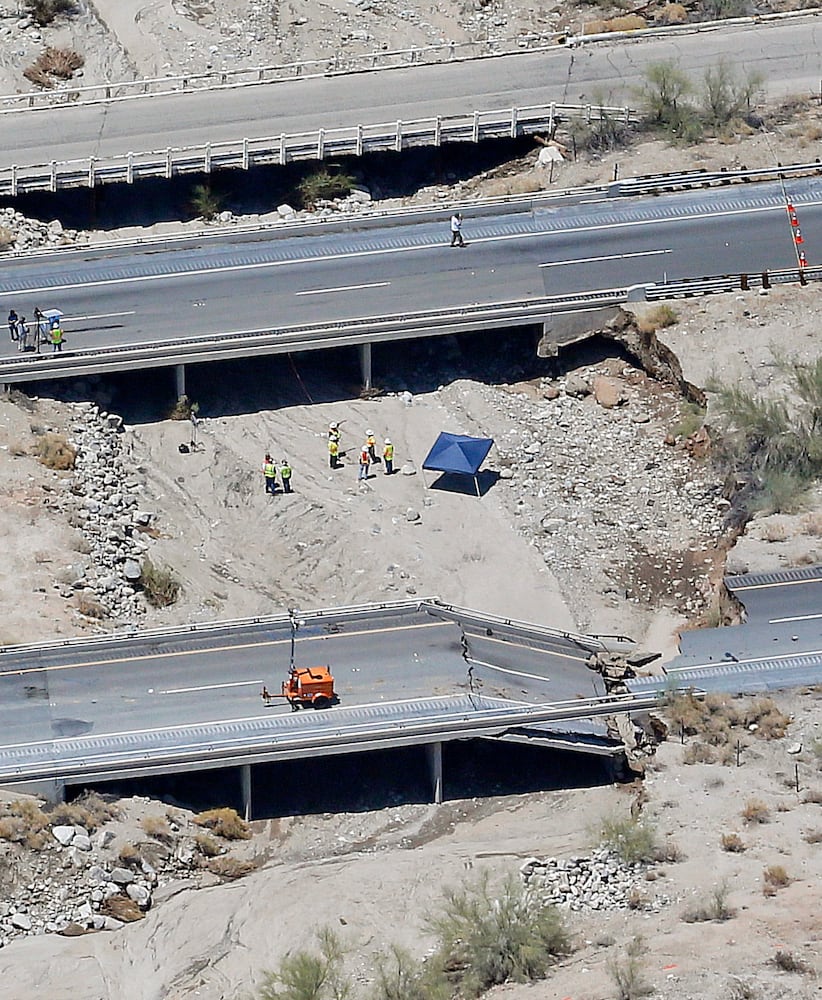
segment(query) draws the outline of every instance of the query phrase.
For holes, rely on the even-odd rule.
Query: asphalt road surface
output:
[[[647,65],[663,59],[676,59],[698,82],[707,67],[715,67],[721,59],[730,60],[741,75],[754,70],[764,77],[768,94],[818,92],[822,73],[820,22],[812,16],[805,20],[729,27],[698,33],[603,43],[471,61],[204,92],[137,98],[108,104],[63,106],[52,109],[18,111],[0,115],[0,170],[15,164],[19,166],[153,150],[350,126],[384,123],[550,103],[635,104]]]
[[[465,216],[466,249],[448,247],[448,220],[423,214],[392,220],[193,239],[139,247],[68,251],[6,261],[0,280],[0,311],[13,309],[31,319],[34,307],[63,309],[68,349],[85,350],[225,334],[262,332],[299,325],[408,314],[423,310],[494,304],[645,283],[797,266],[792,234],[785,209],[786,194],[798,210],[809,264],[822,260],[822,241],[816,235],[822,223],[822,180],[805,178],[779,183],[755,184],[637,199],[551,199]],[[0,357],[14,357],[15,347],[6,336],[0,342]]]

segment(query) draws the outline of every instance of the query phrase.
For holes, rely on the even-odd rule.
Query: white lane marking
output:
[[[784,617],[780,618],[770,619],[768,624],[788,623],[793,622],[814,620],[822,618],[822,614],[808,614],[808,615]]]
[[[363,284],[332,287],[296,292],[295,296],[302,296],[317,295],[327,293],[342,292],[390,286],[391,282],[386,281]]]
[[[541,653],[547,656],[555,656],[559,658],[569,659],[576,662],[582,662],[588,658],[595,649],[587,650],[582,653],[575,655],[557,650],[540,650],[524,642],[519,642],[509,639],[470,633],[471,637],[476,641],[481,642],[494,642],[509,646],[515,646],[532,652]]]
[[[248,680],[250,681],[229,682],[220,684],[206,685],[174,689],[167,689],[156,692],[162,695],[169,695],[185,693],[190,693],[208,690],[215,690],[220,689],[254,685],[258,686],[262,684],[262,680]]]
[[[469,657],[469,662],[490,669],[507,674],[525,678],[536,681],[545,682],[550,682],[550,678],[545,676],[531,674],[527,672],[514,670],[509,668],[506,668],[480,660],[476,660]]]
[[[41,288],[24,289],[26,294],[47,294],[53,292],[125,284],[227,273],[353,259],[375,256],[424,251],[449,246],[441,241],[418,246],[398,247],[325,255],[294,260],[274,261],[243,265],[230,265],[164,274],[160,274],[59,285],[51,285]],[[715,211],[662,219],[653,219],[585,226],[555,230],[546,230],[534,233],[517,233],[470,240],[470,244],[495,243],[513,240],[520,240],[570,235],[588,232],[599,232],[614,229],[625,229],[669,223],[715,219],[741,215],[754,215],[766,212],[783,212],[785,206],[765,206],[721,212]],[[810,201],[799,207],[814,207],[822,202]]]
[[[545,268],[558,267],[570,265],[626,259],[640,257],[668,254],[673,253],[672,249],[659,249],[661,250],[642,251],[619,254],[606,255],[594,257],[580,258],[539,264],[538,268]]]
[[[116,318],[126,316],[135,315],[137,310],[129,310],[131,311],[116,312],[100,314],[72,316],[63,316],[63,322],[85,321],[110,318]]]
[[[815,576],[815,577],[797,580],[787,581],[782,581],[775,583],[749,584],[747,585],[743,584],[733,588],[733,593],[756,590],[767,589],[778,589],[784,587],[798,586],[822,582],[822,576]]]

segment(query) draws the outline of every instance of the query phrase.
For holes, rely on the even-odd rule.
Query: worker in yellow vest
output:
[[[265,483],[265,493],[273,495],[276,493],[276,479],[277,471],[270,454],[266,453],[263,468],[263,472]]]
[[[375,463],[377,461],[376,450],[376,438],[373,430],[366,430],[366,445],[371,463]]]
[[[384,464],[384,475],[393,475],[394,447],[390,439],[386,437],[384,444],[383,456]]]
[[[292,489],[291,485],[292,471],[288,460],[284,458],[281,464],[280,473],[284,493],[291,493]]]
[[[64,340],[64,334],[62,329],[57,323],[51,330],[51,341],[53,348],[53,352],[61,352]]]
[[[339,444],[336,438],[329,436],[328,442],[329,462],[330,467],[332,470],[338,468]]]

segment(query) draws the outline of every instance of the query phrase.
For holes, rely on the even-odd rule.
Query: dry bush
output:
[[[23,69],[23,76],[33,84],[38,87],[44,90],[50,89],[54,87],[54,80],[42,69],[35,62]]]
[[[685,24],[688,19],[688,13],[686,8],[682,4],[675,2],[670,3],[666,3],[657,14],[655,18],[655,25]]]
[[[687,765],[700,764],[711,764],[715,762],[717,758],[716,751],[713,746],[697,741],[688,745],[685,750],[683,756],[683,763]]]
[[[802,524],[802,529],[805,534],[817,537],[822,536],[822,513],[818,512],[808,513],[803,519]]]
[[[822,843],[822,829],[815,829],[804,832],[803,838],[807,843],[812,844]]]
[[[542,189],[539,177],[532,175],[520,175],[512,177],[498,178],[487,185],[487,197],[493,198],[514,195],[536,193]]]
[[[179,597],[181,586],[174,574],[169,568],[154,564],[147,556],[141,564],[140,584],[149,603],[155,607],[165,607],[174,603]]]
[[[86,617],[101,620],[106,617],[106,610],[100,601],[96,598],[90,595],[81,592],[77,598],[77,608],[80,614]]]
[[[773,700],[768,697],[762,696],[757,698],[745,708],[743,724],[746,728],[754,724],[757,726],[756,736],[767,739],[780,739],[784,737],[791,719],[781,711]]]
[[[250,861],[242,861],[238,859],[226,856],[212,858],[207,865],[208,870],[222,878],[229,880],[239,879],[251,873],[256,867],[255,863]]]
[[[134,922],[144,918],[145,914],[140,908],[138,904],[127,896],[118,894],[110,897],[102,902],[100,908],[100,912],[104,915],[110,916],[124,922]]]
[[[624,958],[611,954],[606,964],[607,970],[613,982],[618,1000],[638,1000],[653,993],[655,988],[645,979],[644,964],[645,947],[641,938],[637,936],[626,946]]]
[[[713,888],[708,898],[697,902],[683,912],[682,918],[686,923],[705,922],[724,922],[734,917],[736,913],[735,909],[728,904],[728,887],[724,882]]]
[[[783,865],[772,865],[767,867],[763,871],[763,877],[764,883],[777,889],[785,887],[790,884],[791,879]]]
[[[195,843],[198,850],[202,855],[208,858],[213,858],[218,856],[222,853],[223,849],[216,839],[207,833],[198,833],[195,837]]]
[[[233,808],[218,808],[202,812],[193,818],[197,825],[209,828],[216,835],[229,840],[248,839],[252,836],[248,825]]]
[[[37,441],[34,447],[34,452],[41,463],[48,468],[59,471],[66,471],[74,468],[77,453],[75,448],[70,444],[64,435],[52,432],[45,432]]]
[[[660,329],[669,327],[676,324],[679,320],[677,312],[670,306],[666,304],[659,304],[647,312],[637,320],[637,326],[640,332],[645,333],[655,332]]]
[[[625,15],[607,19],[596,19],[583,26],[583,34],[587,35],[614,32],[623,32],[641,30],[647,27],[647,20],[637,15]]]
[[[49,821],[54,825],[82,826],[89,832],[94,831],[99,826],[97,815],[80,801],[69,803],[58,803],[51,810],[49,814]]]
[[[96,826],[100,826],[109,821],[120,818],[120,811],[116,804],[108,801],[98,792],[86,790],[73,800],[73,804],[84,809],[87,814],[92,816]]]
[[[144,817],[140,822],[140,826],[147,835],[165,844],[171,844],[174,840],[174,835],[165,817],[153,815]]]
[[[8,249],[14,242],[15,238],[14,234],[11,229],[5,226],[0,226],[0,250]]]
[[[44,89],[53,89],[55,79],[66,80],[71,79],[75,71],[83,66],[85,61],[83,56],[70,49],[51,47],[47,47],[35,60],[34,62],[23,70],[24,77],[34,84]]]
[[[678,844],[669,837],[663,842],[654,848],[653,856],[653,860],[657,862],[672,863],[682,862],[685,858],[684,853]]]
[[[121,847],[118,857],[120,862],[127,867],[140,867],[141,861],[141,854],[136,845],[128,843]]]
[[[747,801],[741,813],[743,820],[747,823],[765,823],[769,821],[770,815],[770,809],[765,803],[757,799],[751,799]]]
[[[722,834],[720,840],[721,846],[723,851],[731,853],[743,853],[746,849],[746,845],[739,835],[735,833]]]
[[[21,844],[33,850],[41,850],[49,840],[45,830],[49,823],[49,819],[37,802],[21,798],[8,804],[5,815],[0,818],[0,839]]]
[[[788,536],[787,526],[783,522],[775,521],[765,524],[762,533],[763,540],[773,543],[778,542],[784,542]]]
[[[786,972],[804,974],[812,974],[813,970],[811,966],[802,960],[797,958],[790,952],[783,950],[778,950],[775,954],[772,960],[773,964],[779,969]]]

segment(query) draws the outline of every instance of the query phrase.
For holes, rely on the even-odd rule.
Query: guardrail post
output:
[[[358,157],[363,155],[363,127],[360,123],[357,125],[356,146],[356,154]]]
[[[510,136],[512,139],[517,137],[518,131],[518,109],[514,107],[511,109],[511,113]]]
[[[549,109],[549,135],[553,137],[555,125],[555,112],[556,106],[554,102],[551,102]]]
[[[133,174],[133,165],[134,155],[131,151],[127,154],[126,175],[126,181],[128,184],[132,184],[134,179]]]
[[[166,170],[165,175],[167,179],[171,178],[173,174],[172,153],[172,149],[167,147],[166,154]]]
[[[57,191],[57,162],[54,160],[52,160],[50,166],[50,191],[53,193]]]
[[[281,134],[279,138],[279,164],[283,165],[287,162],[286,139],[285,135]]]
[[[768,271],[763,271],[761,278],[761,287],[766,290],[770,288],[770,281]]]
[[[10,170],[10,180],[11,196],[16,198],[18,191],[18,184],[17,180],[18,174],[18,168],[16,164],[12,164]]]
[[[441,146],[442,121],[442,116],[437,116],[435,120],[434,137],[434,142],[435,146]]]
[[[205,150],[203,153],[203,169],[204,173],[211,174],[211,143],[207,142],[205,145]]]
[[[741,290],[748,291],[749,287],[748,275],[744,273],[740,275],[740,286]]]
[[[242,169],[247,170],[249,169],[249,142],[248,138],[244,138],[242,144]]]
[[[89,189],[95,188],[95,171],[94,167],[95,161],[94,157],[89,157],[88,180],[88,185]]]
[[[396,124],[395,145],[395,151],[400,152],[402,151],[402,122],[397,120]]]
[[[322,160],[324,156],[324,147],[325,131],[323,128],[319,128],[317,136],[317,150],[316,157],[318,160]]]
[[[473,115],[472,137],[472,141],[476,144],[479,140],[479,112],[475,111]]]
[[[443,777],[442,754],[442,742],[437,742],[426,745],[426,753],[432,785],[432,795],[434,804],[442,804],[443,800]]]
[[[111,89],[109,85],[106,85],[104,91],[106,101],[107,100],[109,100],[111,96]]]
[[[631,112],[629,107],[626,106],[624,109],[624,118],[625,124],[630,124],[630,116]]]
[[[586,107],[586,124],[590,125],[592,118],[592,107],[589,103]]]

